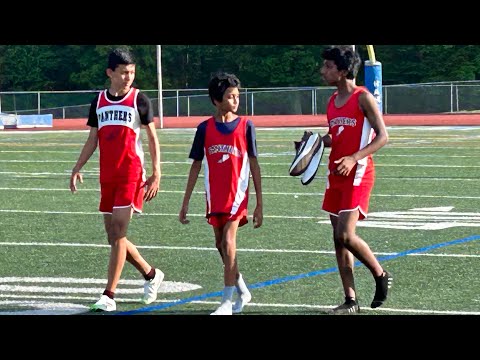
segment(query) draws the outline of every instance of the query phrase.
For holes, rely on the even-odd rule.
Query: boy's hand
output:
[[[157,195],[160,185],[160,176],[155,174],[151,176],[150,176],[145,183],[147,187],[144,196],[144,200],[147,202],[153,199]]]
[[[355,160],[352,156],[346,156],[334,161],[335,164],[339,164],[334,172],[335,175],[348,176],[353,167],[358,163]]]
[[[187,205],[183,205],[181,209],[179,215],[179,221],[183,224],[188,224],[189,222],[190,221],[186,218],[188,211],[188,207]]]
[[[72,172],[70,180],[70,189],[72,193],[75,193],[77,190],[76,182],[78,177],[79,182],[82,183],[83,183],[83,178],[80,172],[75,170],[72,170]]]
[[[253,218],[254,228],[258,228],[262,225],[263,221],[263,209],[262,207],[257,205],[255,209],[253,214]]]

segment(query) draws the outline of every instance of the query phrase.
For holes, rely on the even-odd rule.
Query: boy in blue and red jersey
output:
[[[244,305],[251,300],[251,295],[239,271],[236,256],[236,237],[238,228],[247,223],[248,188],[251,171],[256,193],[256,206],[253,216],[254,228],[261,227],[263,219],[263,209],[260,167],[257,160],[256,138],[254,124],[245,117],[236,116],[239,105],[239,92],[240,82],[234,74],[219,73],[209,82],[209,96],[216,109],[215,115],[203,122],[198,126],[189,156],[193,160],[179,217],[180,223],[187,224],[188,205],[205,157],[205,180],[206,214],[207,221],[213,227],[216,244],[224,265],[224,288],[221,306],[211,315],[228,315],[241,312]],[[232,303],[233,292],[236,288],[238,296],[236,302]]]

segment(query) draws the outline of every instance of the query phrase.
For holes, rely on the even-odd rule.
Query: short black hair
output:
[[[357,74],[362,61],[358,53],[354,51],[353,46],[349,45],[340,45],[338,46],[331,46],[322,52],[322,58],[326,60],[330,60],[335,63],[339,71],[346,70],[348,71],[347,75],[347,79],[354,79]]]
[[[133,55],[129,50],[128,48],[115,48],[109,53],[108,60],[108,68],[114,71],[118,66],[119,65],[128,65],[135,64],[135,59]]]
[[[209,83],[208,90],[211,101],[215,105],[214,99],[220,102],[224,99],[223,98],[225,91],[230,87],[240,87],[240,81],[236,75],[230,73],[222,72],[217,72],[211,79]]]

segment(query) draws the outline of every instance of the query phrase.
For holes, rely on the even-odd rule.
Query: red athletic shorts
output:
[[[325,193],[322,209],[334,216],[338,216],[340,212],[359,210],[359,221],[367,217],[370,197],[373,186],[373,182],[356,186],[352,185],[348,186],[332,188],[328,188]]]
[[[101,183],[101,196],[99,208],[99,211],[103,213],[112,213],[114,208],[119,208],[132,207],[136,213],[142,213],[143,203],[143,199],[145,191],[144,186],[144,181],[140,180],[141,181],[120,184],[114,183]]]
[[[239,214],[232,215],[230,214],[223,214],[213,215],[207,216],[207,222],[214,227],[222,227],[229,221],[234,221],[240,218],[239,227],[240,227],[248,223],[247,214],[246,209],[245,211]]]
[[[233,215],[226,213],[207,214],[206,218],[208,223],[214,227],[222,227],[229,221],[234,221],[240,219],[239,223],[239,227],[240,227],[248,223],[247,214],[247,209],[245,205],[241,205],[237,213]]]

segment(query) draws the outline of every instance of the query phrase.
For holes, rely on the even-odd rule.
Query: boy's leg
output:
[[[332,313],[338,314],[343,313],[357,312],[359,310],[358,305],[356,302],[356,294],[353,271],[354,263],[354,259],[352,254],[344,245],[340,238],[338,231],[338,225],[339,221],[337,216],[331,215],[330,220],[332,225],[333,233],[334,245],[337,263],[346,301],[336,308],[332,309]]]
[[[236,275],[238,270],[236,260],[236,236],[239,224],[239,220],[235,220],[233,221],[227,221],[223,227],[221,245],[221,253],[224,266],[224,289],[221,304],[219,307],[212,315],[232,315],[232,302],[233,292],[235,291]],[[218,239],[217,235],[220,229],[215,227],[214,230],[216,235],[216,239]]]
[[[104,215],[105,223],[109,223],[109,228],[108,237],[111,248],[108,270],[108,278],[105,290],[99,301],[93,305],[91,309],[94,311],[112,311],[116,310],[114,298],[114,294],[120,278],[127,255],[127,241],[126,234],[131,215],[131,209],[127,207],[123,208],[114,208],[111,215],[107,214]]]
[[[126,260],[127,252],[127,241],[126,234],[130,220],[131,208],[115,208],[112,213],[111,228],[111,249],[108,273],[108,279],[106,289],[114,293],[118,284]]]
[[[142,275],[145,279],[144,288],[144,294],[140,301],[145,304],[149,304],[156,300],[158,290],[163,280],[164,276],[163,272],[153,267],[143,258],[134,244],[127,239],[126,238],[127,252],[126,261],[133,265]],[[104,219],[105,229],[108,235],[110,245],[112,243],[115,236],[112,230],[112,216],[109,214],[105,214]],[[132,208],[130,218],[133,212]]]
[[[237,293],[237,298],[235,302],[232,307],[232,313],[238,313],[242,312],[244,305],[251,301],[251,294],[246,285],[242,275],[238,270],[237,258],[235,258],[236,279],[235,286]],[[223,264],[222,244],[223,230],[223,226],[221,227],[213,227],[214,231],[216,247],[221,257]]]
[[[391,285],[393,279],[389,273],[385,271],[378,261],[370,248],[366,242],[356,234],[355,230],[360,214],[359,210],[341,212],[339,215],[336,231],[337,241],[340,243],[351,253],[368,268],[374,277],[376,284],[376,290],[371,307],[374,308],[382,305],[387,297],[388,289]],[[353,262],[352,264],[352,282],[353,280]],[[346,291],[346,299],[350,296]]]

